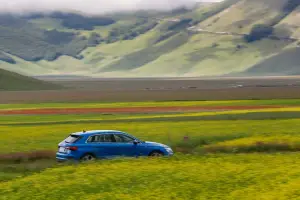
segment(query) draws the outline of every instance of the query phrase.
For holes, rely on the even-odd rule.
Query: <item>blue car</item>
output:
[[[88,161],[98,159],[118,157],[128,157],[151,156],[172,156],[174,151],[168,146],[163,144],[152,142],[142,141],[135,137],[126,133],[120,131],[108,130],[96,130],[92,131],[84,131],[70,134],[66,139],[59,143],[58,147],[58,151],[55,158],[59,161],[73,160],[82,161]]]

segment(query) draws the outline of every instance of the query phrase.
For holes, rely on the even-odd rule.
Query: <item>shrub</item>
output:
[[[54,29],[55,30],[45,31],[44,30],[44,35],[45,39],[48,43],[57,45],[70,43],[75,37],[75,35],[74,33],[66,32],[61,32]]]
[[[91,47],[94,46],[96,46],[101,43],[102,39],[100,35],[98,33],[92,32],[90,36],[87,43],[88,43],[87,45]]]
[[[105,17],[87,17],[77,14],[71,13],[67,13],[55,12],[49,15],[51,16],[49,17],[61,19],[62,21],[62,25],[68,28],[70,28],[78,30],[93,30],[95,26],[104,26],[109,25],[115,23],[115,22],[113,19]]]
[[[283,8],[283,11],[286,12],[291,12],[295,9],[300,5],[300,1],[298,0],[289,0],[285,5]]]
[[[14,59],[9,56],[5,55],[5,54],[0,52],[0,60],[11,64],[15,64],[16,62]]]
[[[218,47],[220,45],[217,43],[213,43],[211,47],[214,48]]]
[[[158,23],[156,22],[148,21],[144,19],[142,19],[135,23],[135,24],[127,26],[123,26],[112,29],[109,33],[109,35],[106,40],[109,43],[114,42],[120,40],[131,40],[139,36],[140,35],[145,33],[149,31],[155,27]]]
[[[154,43],[155,44],[159,43],[170,38],[176,34],[178,33],[175,31],[170,31],[165,33],[164,33],[161,35],[160,36]]]
[[[256,26],[255,24],[251,30],[250,34],[249,34],[245,36],[245,40],[248,42],[253,42],[259,40],[260,40],[269,36],[274,32],[274,28],[272,26],[261,24],[257,24]]]
[[[178,22],[177,22],[173,24],[168,27],[168,30],[181,30],[187,28],[193,20],[194,19],[187,18],[189,19],[183,19]]]

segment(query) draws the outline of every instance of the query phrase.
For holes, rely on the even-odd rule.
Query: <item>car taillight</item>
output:
[[[71,147],[67,147],[65,148],[73,151],[79,150],[78,149],[78,147],[72,146]]]

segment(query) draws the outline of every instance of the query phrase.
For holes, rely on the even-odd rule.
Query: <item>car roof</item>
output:
[[[84,130],[80,132],[75,132],[71,134],[74,135],[89,135],[98,134],[113,133],[124,133],[124,132],[116,130],[94,130],[84,131]]]

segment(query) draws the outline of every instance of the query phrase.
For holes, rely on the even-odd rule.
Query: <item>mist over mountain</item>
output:
[[[160,77],[173,76],[171,77],[220,76],[233,75],[237,76],[282,75],[300,75],[299,63],[300,35],[300,0],[227,0],[217,3],[199,3],[195,0],[178,0],[174,1],[161,0],[125,0],[121,1],[113,0],[108,2],[91,0],[83,1],[76,0],[54,1],[19,0],[5,1],[0,0],[1,5],[0,20],[0,68],[25,75],[36,76],[55,74],[106,77],[147,77],[151,76]],[[16,13],[26,13],[26,15],[7,14],[7,12]],[[100,16],[86,16],[90,14],[96,14]],[[106,15],[105,12],[115,12]]]
[[[99,14],[123,11],[150,10],[170,10],[175,9],[179,7],[190,7],[203,0],[146,0],[87,0],[8,0],[0,0],[0,12],[24,13],[33,12],[42,12],[63,11],[72,12],[76,11],[88,14]],[[205,1],[219,1],[217,0],[204,0]]]

